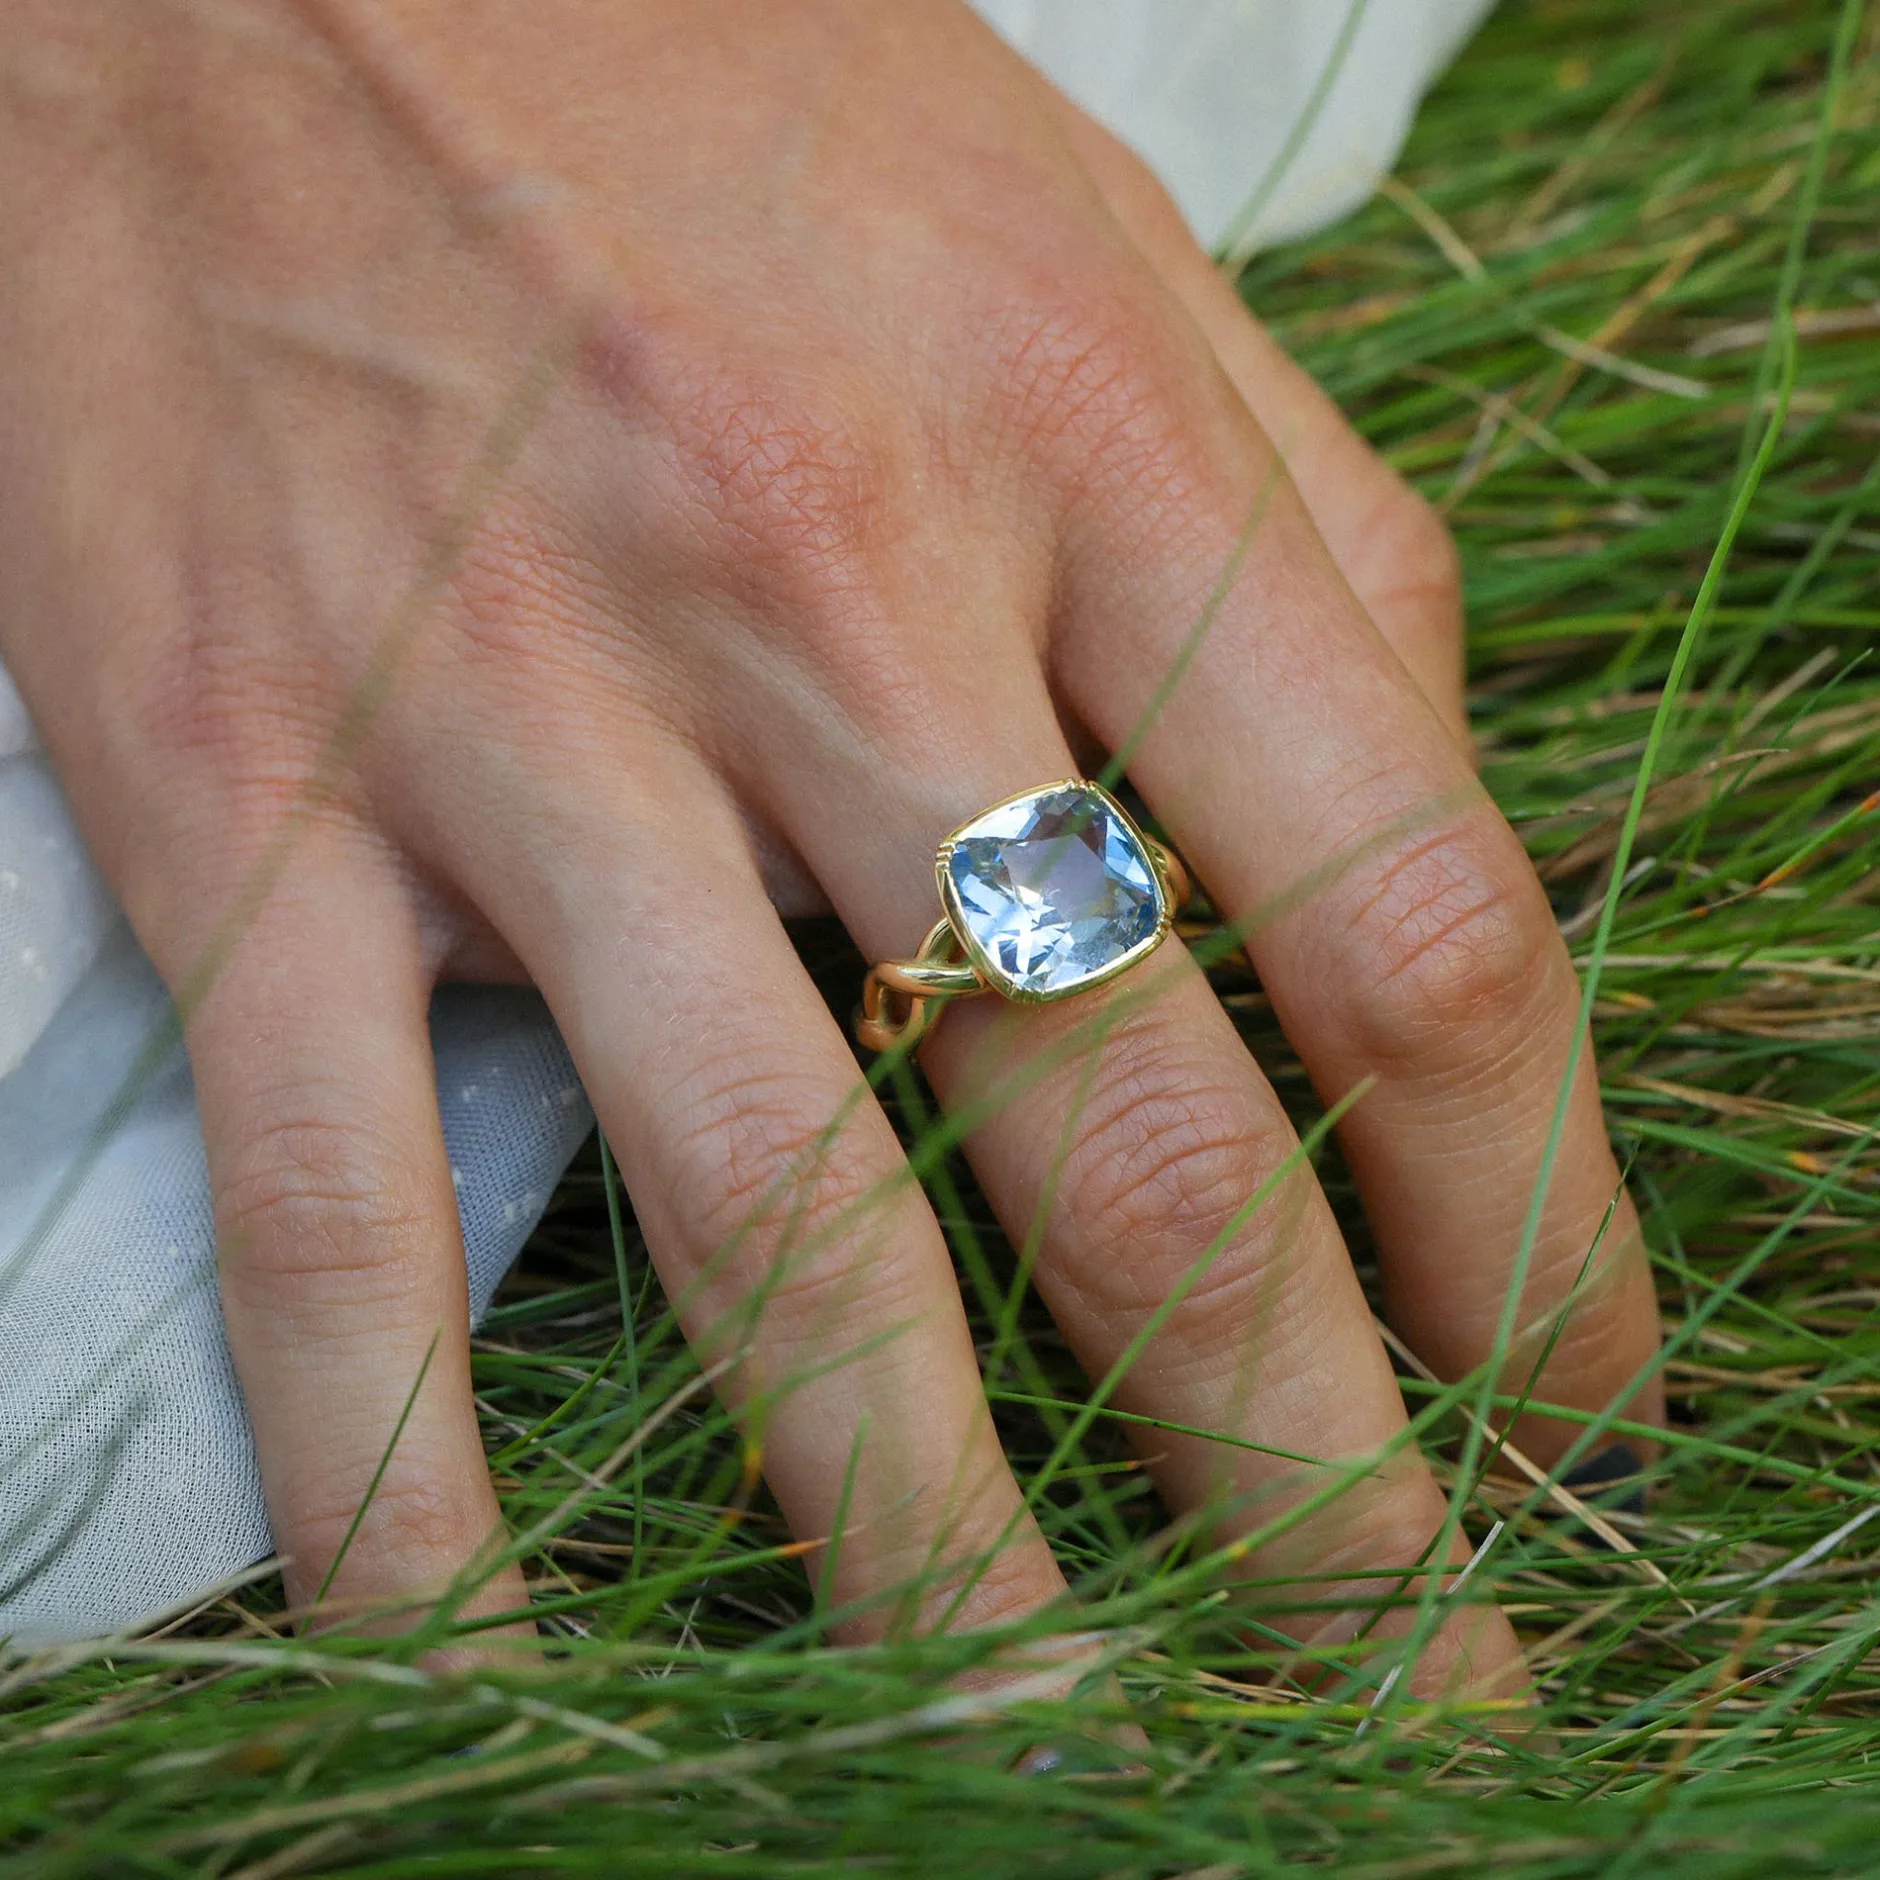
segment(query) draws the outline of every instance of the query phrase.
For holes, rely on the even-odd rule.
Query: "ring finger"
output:
[[[980,1181],[1015,1242],[1040,1225],[1036,1281],[1082,1363],[1095,1376],[1128,1362],[1113,1399],[1119,1408],[1158,1419],[1148,1461],[1172,1506],[1216,1513],[1227,1533],[1272,1529],[1253,1570],[1295,1581],[1294,1600],[1345,1609],[1330,1622],[1300,1618],[1293,1630],[1327,1641],[1357,1628],[1424,1563],[1443,1519],[1443,1498],[1407,1434],[1402,1401],[1326,1202],[1307,1168],[1283,1111],[1194,964],[1176,947],[1162,949],[1106,992],[1043,1008],[974,1000],[949,1011],[924,1054],[944,1102],[990,1110],[967,1147]],[[878,738],[858,744],[852,763],[777,765],[771,780],[783,822],[858,939],[877,956],[905,954],[931,917],[933,850],[952,825],[1017,789],[1075,773],[1036,667],[1015,674],[963,659],[954,665],[1000,704],[996,715],[964,696],[929,703],[953,732],[950,748],[893,777],[881,773]],[[1461,1673],[1485,1690],[1518,1682],[1518,1648],[1500,1615],[1479,1608],[1450,1624],[1419,1667],[1425,1689]],[[822,805],[873,797],[867,842],[843,834]],[[1291,1527],[1277,1517],[1311,1497],[1324,1503]]]

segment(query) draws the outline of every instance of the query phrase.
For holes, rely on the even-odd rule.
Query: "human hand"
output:
[[[1488,1358],[1563,1075],[1578,1053],[1572,970],[1520,847],[1473,780],[1461,739],[1459,602],[1443,532],[1244,314],[1141,169],[953,4],[518,6],[316,0],[149,14],[106,0],[27,0],[0,127],[0,554],[11,583],[0,639],[137,933],[184,1003],[225,1250],[222,1296],[294,1599],[319,1588],[440,1327],[427,1383],[333,1587],[348,1602],[435,1590],[497,1526],[470,1397],[462,1269],[425,1045],[424,1007],[438,977],[529,977],[549,998],[616,1150],[661,1276],[730,1398],[763,1427],[766,1471],[798,1534],[829,1534],[856,1458],[836,1596],[878,1627],[911,1579],[926,1618],[973,1624],[1057,1598],[1063,1583],[997,1448],[941,1234],[775,918],[826,895],[872,957],[907,953],[931,918],[933,845],[969,813],[1129,741],[1203,616],[1191,663],[1131,749],[1130,774],[1248,943],[1281,1020],[1328,1099],[1374,1078],[1343,1124],[1407,1343],[1446,1376]],[[1191,962],[1166,948],[1111,992],[1040,1010],[962,1005],[925,1048],[935,1087],[956,1106],[1011,1084],[969,1146],[979,1178],[1015,1238],[1044,1210],[1035,1279],[1085,1365],[1104,1372],[1226,1228],[1234,1233],[1131,1369],[1121,1407],[1327,1464],[1325,1470],[1157,1428],[1148,1454],[1166,1499],[1247,1531],[1396,1442],[1393,1458],[1262,1549],[1256,1572],[1323,1579],[1359,1606],[1420,1557],[1443,1515],[1328,1208],[1307,1171],[1234,1223],[1296,1146],[1282,1111]],[[1537,1396],[1603,1408],[1650,1357],[1656,1326],[1634,1218],[1618,1187],[1584,1054],[1523,1291],[1511,1372],[1525,1379],[1571,1293]],[[1486,1614],[1441,1642],[1492,1683],[1517,1657],[1506,1625]],[[1545,1461],[1567,1436],[1538,1420],[1516,1432]],[[522,1604],[512,1575],[485,1590],[487,1612]]]

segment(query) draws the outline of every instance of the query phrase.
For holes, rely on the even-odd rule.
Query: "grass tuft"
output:
[[[935,1152],[928,1183],[954,1239],[1003,1434],[1117,1677],[1152,1742],[1143,1774],[1023,1778],[1010,1765],[1039,1742],[1075,1743],[1105,1721],[1108,1695],[1055,1698],[1034,1679],[963,1697],[951,1678],[1010,1640],[897,1640],[862,1651],[831,1647],[827,1555],[791,1542],[675,1331],[599,1154],[573,1172],[477,1342],[476,1383],[500,1490],[556,1653],[539,1667],[455,1676],[423,1669],[415,1642],[288,1638],[271,1580],[253,1576],[151,1635],[0,1663],[0,1876],[585,1875],[1253,1876],[1301,1866],[1386,1877],[1869,1874],[1880,1820],[1880,991],[1880,26],[1853,0],[1509,0],[1432,100],[1386,195],[1336,231],[1250,263],[1245,294],[1381,449],[1444,509],[1463,547],[1472,620],[1472,715],[1487,780],[1528,843],[1589,979],[1607,1109],[1643,1211],[1665,1302],[1672,1418],[1648,1514],[1606,1506],[1600,1532],[1561,1519],[1543,1490],[1474,1479],[1480,1422],[1512,1407],[1404,1372],[1404,1389],[1544,1687],[1550,1738],[1498,1747],[1475,1717],[1301,1687],[1297,1654],[1230,1619],[1196,1536],[1169,1529],[1120,1438],[1125,1416],[1093,1398],[1040,1312],[1012,1301],[1017,1266],[962,1169]],[[1220,992],[1305,1129],[1323,1120],[1256,987],[1230,955],[1213,968]],[[844,1009],[862,968],[837,933],[804,928],[804,953]],[[910,1139],[934,1140],[919,1090],[903,1078],[895,1102]],[[1325,1175],[1361,1254],[1364,1228],[1334,1160]],[[1299,1591],[1267,1585],[1269,1617]]]

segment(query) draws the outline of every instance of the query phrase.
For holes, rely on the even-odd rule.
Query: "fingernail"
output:
[[[1601,1493],[1639,1476],[1643,1465],[1637,1453],[1628,1443],[1618,1442],[1581,1459],[1559,1479],[1562,1486],[1603,1510],[1614,1510],[1639,1515],[1647,1513],[1647,1497],[1644,1482],[1637,1482],[1623,1493]]]

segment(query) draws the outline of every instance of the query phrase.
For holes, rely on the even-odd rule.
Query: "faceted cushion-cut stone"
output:
[[[1056,786],[1004,803],[958,830],[943,858],[951,912],[976,963],[999,990],[1024,1000],[1059,998],[1105,976],[1156,944],[1165,904],[1162,887],[1140,837],[1100,789],[1082,784]]]

